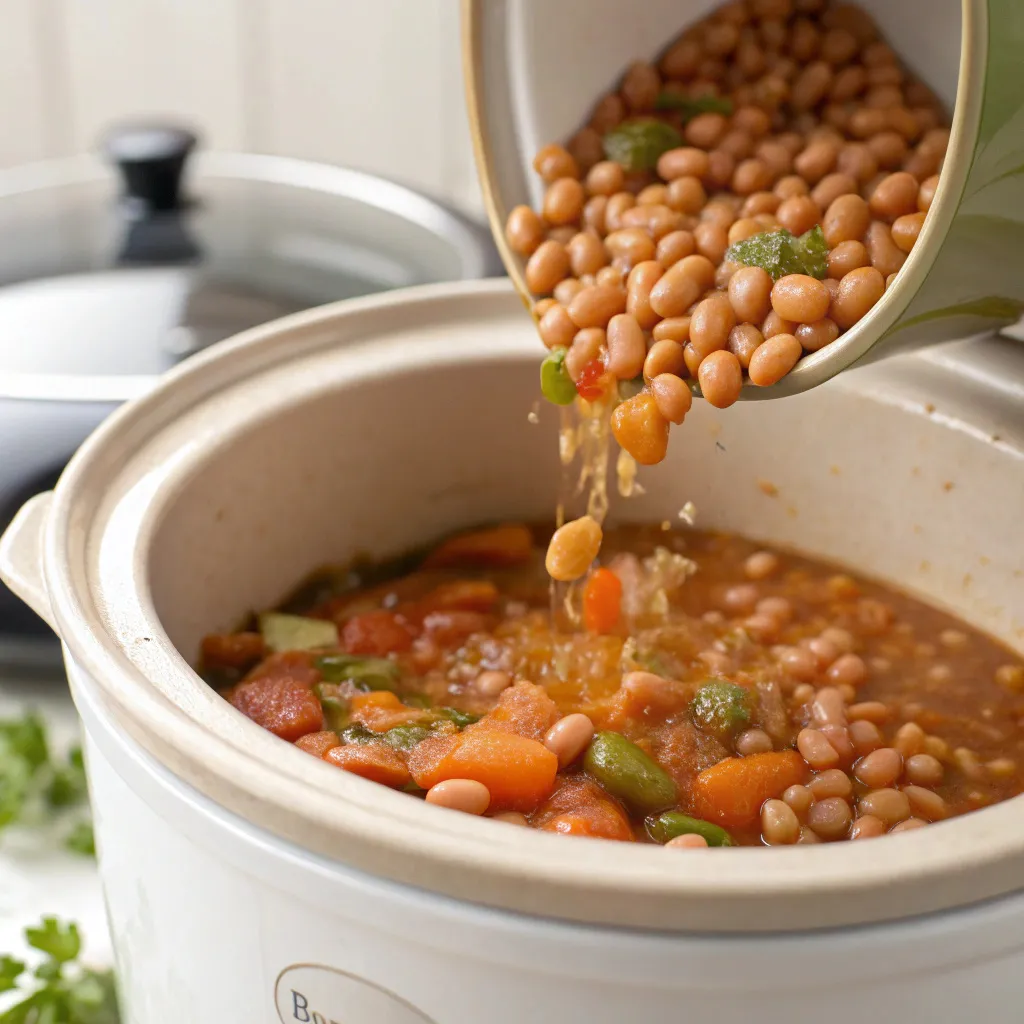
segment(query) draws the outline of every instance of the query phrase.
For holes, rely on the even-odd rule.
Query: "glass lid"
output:
[[[180,128],[151,126],[117,130],[106,139],[104,159],[89,157],[33,165],[0,172],[0,394],[10,397],[115,401],[132,397],[182,358],[239,331],[310,306],[399,287],[501,273],[493,244],[485,228],[403,186],[356,171],[273,156],[193,152],[197,137]]]

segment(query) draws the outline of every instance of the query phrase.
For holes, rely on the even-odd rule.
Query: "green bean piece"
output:
[[[398,751],[409,751],[431,735],[429,730],[423,726],[411,724],[407,724],[393,727],[382,734],[383,741]]]
[[[460,730],[478,721],[481,716],[449,707],[442,707],[437,709],[439,714],[444,718],[454,723]]]
[[[679,811],[667,811],[655,817],[649,817],[646,822],[646,828],[651,839],[663,845],[672,839],[685,834],[696,834],[702,836],[710,847],[732,846],[733,842],[729,833],[719,826],[707,821],[689,816]]]
[[[329,654],[317,658],[314,664],[326,681],[334,683],[349,681],[362,688],[370,690],[395,690],[399,675],[399,669],[395,663],[383,658],[361,657],[344,654]]]
[[[742,687],[723,680],[712,680],[703,685],[697,692],[690,706],[692,716],[696,724],[703,730],[722,739],[728,739],[749,723],[751,716],[749,692]]]
[[[542,394],[546,400],[556,405],[570,405],[576,397],[577,393],[575,385],[569,376],[564,364],[567,348],[559,347],[552,350],[550,354],[542,361],[540,369],[540,382]]]
[[[343,743],[347,745],[361,745],[381,740],[381,735],[369,729],[362,724],[357,722],[349,725],[342,729],[339,735]]]
[[[662,154],[683,144],[681,134],[667,122],[653,118],[637,118],[623,122],[603,136],[603,148],[607,158],[618,163],[630,172],[653,170]]]
[[[320,683],[313,689],[320,701],[323,712],[326,728],[339,733],[348,723],[348,701],[337,692],[336,684]]]
[[[677,787],[672,778],[643,750],[619,733],[605,731],[595,735],[584,757],[584,767],[610,794],[621,800],[634,811],[648,814],[657,812],[675,803],[677,798]]]

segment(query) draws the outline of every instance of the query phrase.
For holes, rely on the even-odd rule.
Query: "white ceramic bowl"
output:
[[[0,544],[0,575],[54,624],[65,644],[73,692],[84,719],[101,868],[129,1022],[334,1021],[349,1024],[520,1024],[524,1021],[706,1020],[852,1024],[866,1019],[1015,1022],[1024,984],[1024,815],[1018,800],[876,843],[698,852],[670,858],[659,848],[570,839],[507,827],[427,805],[320,763],[253,725],[206,687],[190,668],[202,634],[276,601],[317,565],[362,553],[385,555],[484,519],[551,516],[558,473],[553,412],[527,422],[537,394],[535,337],[509,284],[489,282],[418,289],[316,310],[256,330],[174,371],[151,395],[119,411],[78,453],[55,492],[26,505]],[[664,519],[693,499],[702,526],[732,529],[838,560],[937,602],[1020,649],[1024,626],[1019,504],[1024,478],[1024,351],[996,341],[969,348],[938,349],[851,374],[796,399],[718,411],[698,402],[663,465],[643,474],[646,495],[612,509],[619,518]]]

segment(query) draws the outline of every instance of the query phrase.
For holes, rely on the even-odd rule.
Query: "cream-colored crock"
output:
[[[101,866],[131,1022],[305,1019],[278,978],[294,970],[333,1007],[317,1013],[346,1024],[423,1018],[384,1015],[366,992],[384,989],[439,1024],[619,1020],[632,999],[651,1020],[679,1019],[672,1007],[690,1006],[693,1020],[738,1021],[769,999],[779,1021],[816,1021],[805,995],[827,980],[859,1010],[922,989],[941,1020],[958,983],[999,1022],[999,993],[1024,996],[1020,952],[1024,947],[1024,817],[1019,800],[878,842],[783,849],[740,849],[671,856],[664,849],[551,836],[448,812],[334,769],[273,738],[225,704],[190,668],[204,631],[229,627],[251,608],[271,605],[316,566],[364,553],[386,556],[473,522],[552,515],[559,469],[553,412],[527,420],[536,399],[536,339],[510,284],[489,282],[426,288],[323,308],[257,329],[186,364],[148,396],[118,412],[78,453],[57,489],[27,504],[0,544],[0,576],[53,623],[64,642],[74,694],[85,719]],[[940,603],[1020,649],[1024,643],[1024,576],[1019,527],[1024,465],[1024,351],[994,340],[979,346],[940,348],[856,372],[790,401],[718,411],[698,402],[665,463],[643,475],[644,497],[613,503],[614,517],[662,520],[693,499],[702,526],[727,528],[838,560]],[[797,957],[813,980],[795,986],[789,957]],[[841,1009],[829,1002],[832,1021],[862,1020]]]
[[[803,392],[855,363],[941,341],[983,334],[1016,321],[1024,308],[1024,106],[1020,55],[1024,47],[1024,5],[1015,0],[857,0],[874,17],[892,46],[953,110],[952,131],[939,188],[919,240],[895,282],[865,318],[828,347],[803,358],[792,372],[772,388],[744,387],[744,399],[773,398]],[[533,154],[545,143],[567,139],[585,123],[594,104],[635,60],[655,58],[683,29],[720,5],[720,0],[648,0],[636,5],[614,0],[463,0],[463,52],[468,104],[478,169],[493,232],[508,273],[526,299],[523,262],[504,242],[504,223],[515,204],[540,201],[537,175],[531,169]]]

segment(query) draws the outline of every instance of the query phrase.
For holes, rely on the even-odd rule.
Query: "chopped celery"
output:
[[[733,112],[733,104],[729,99],[711,95],[705,95],[697,97],[689,97],[672,91],[663,91],[658,96],[655,103],[655,109],[679,112],[688,120],[703,113],[720,113],[729,117]]]
[[[344,654],[327,654],[316,659],[315,666],[327,682],[336,683],[350,681],[358,687],[373,690],[394,690],[399,676],[398,666],[387,659],[355,656]]]
[[[339,640],[337,628],[333,622],[277,612],[267,612],[259,615],[259,630],[267,646],[273,651],[308,650],[336,645]]]
[[[576,388],[564,366],[567,349],[560,347],[555,349],[541,362],[540,373],[541,390],[545,399],[555,405],[568,405],[573,402],[577,394]]]
[[[723,738],[728,738],[748,724],[751,716],[750,707],[750,694],[742,687],[726,681],[712,679],[698,690],[691,704],[691,712],[697,725],[705,731]]]

